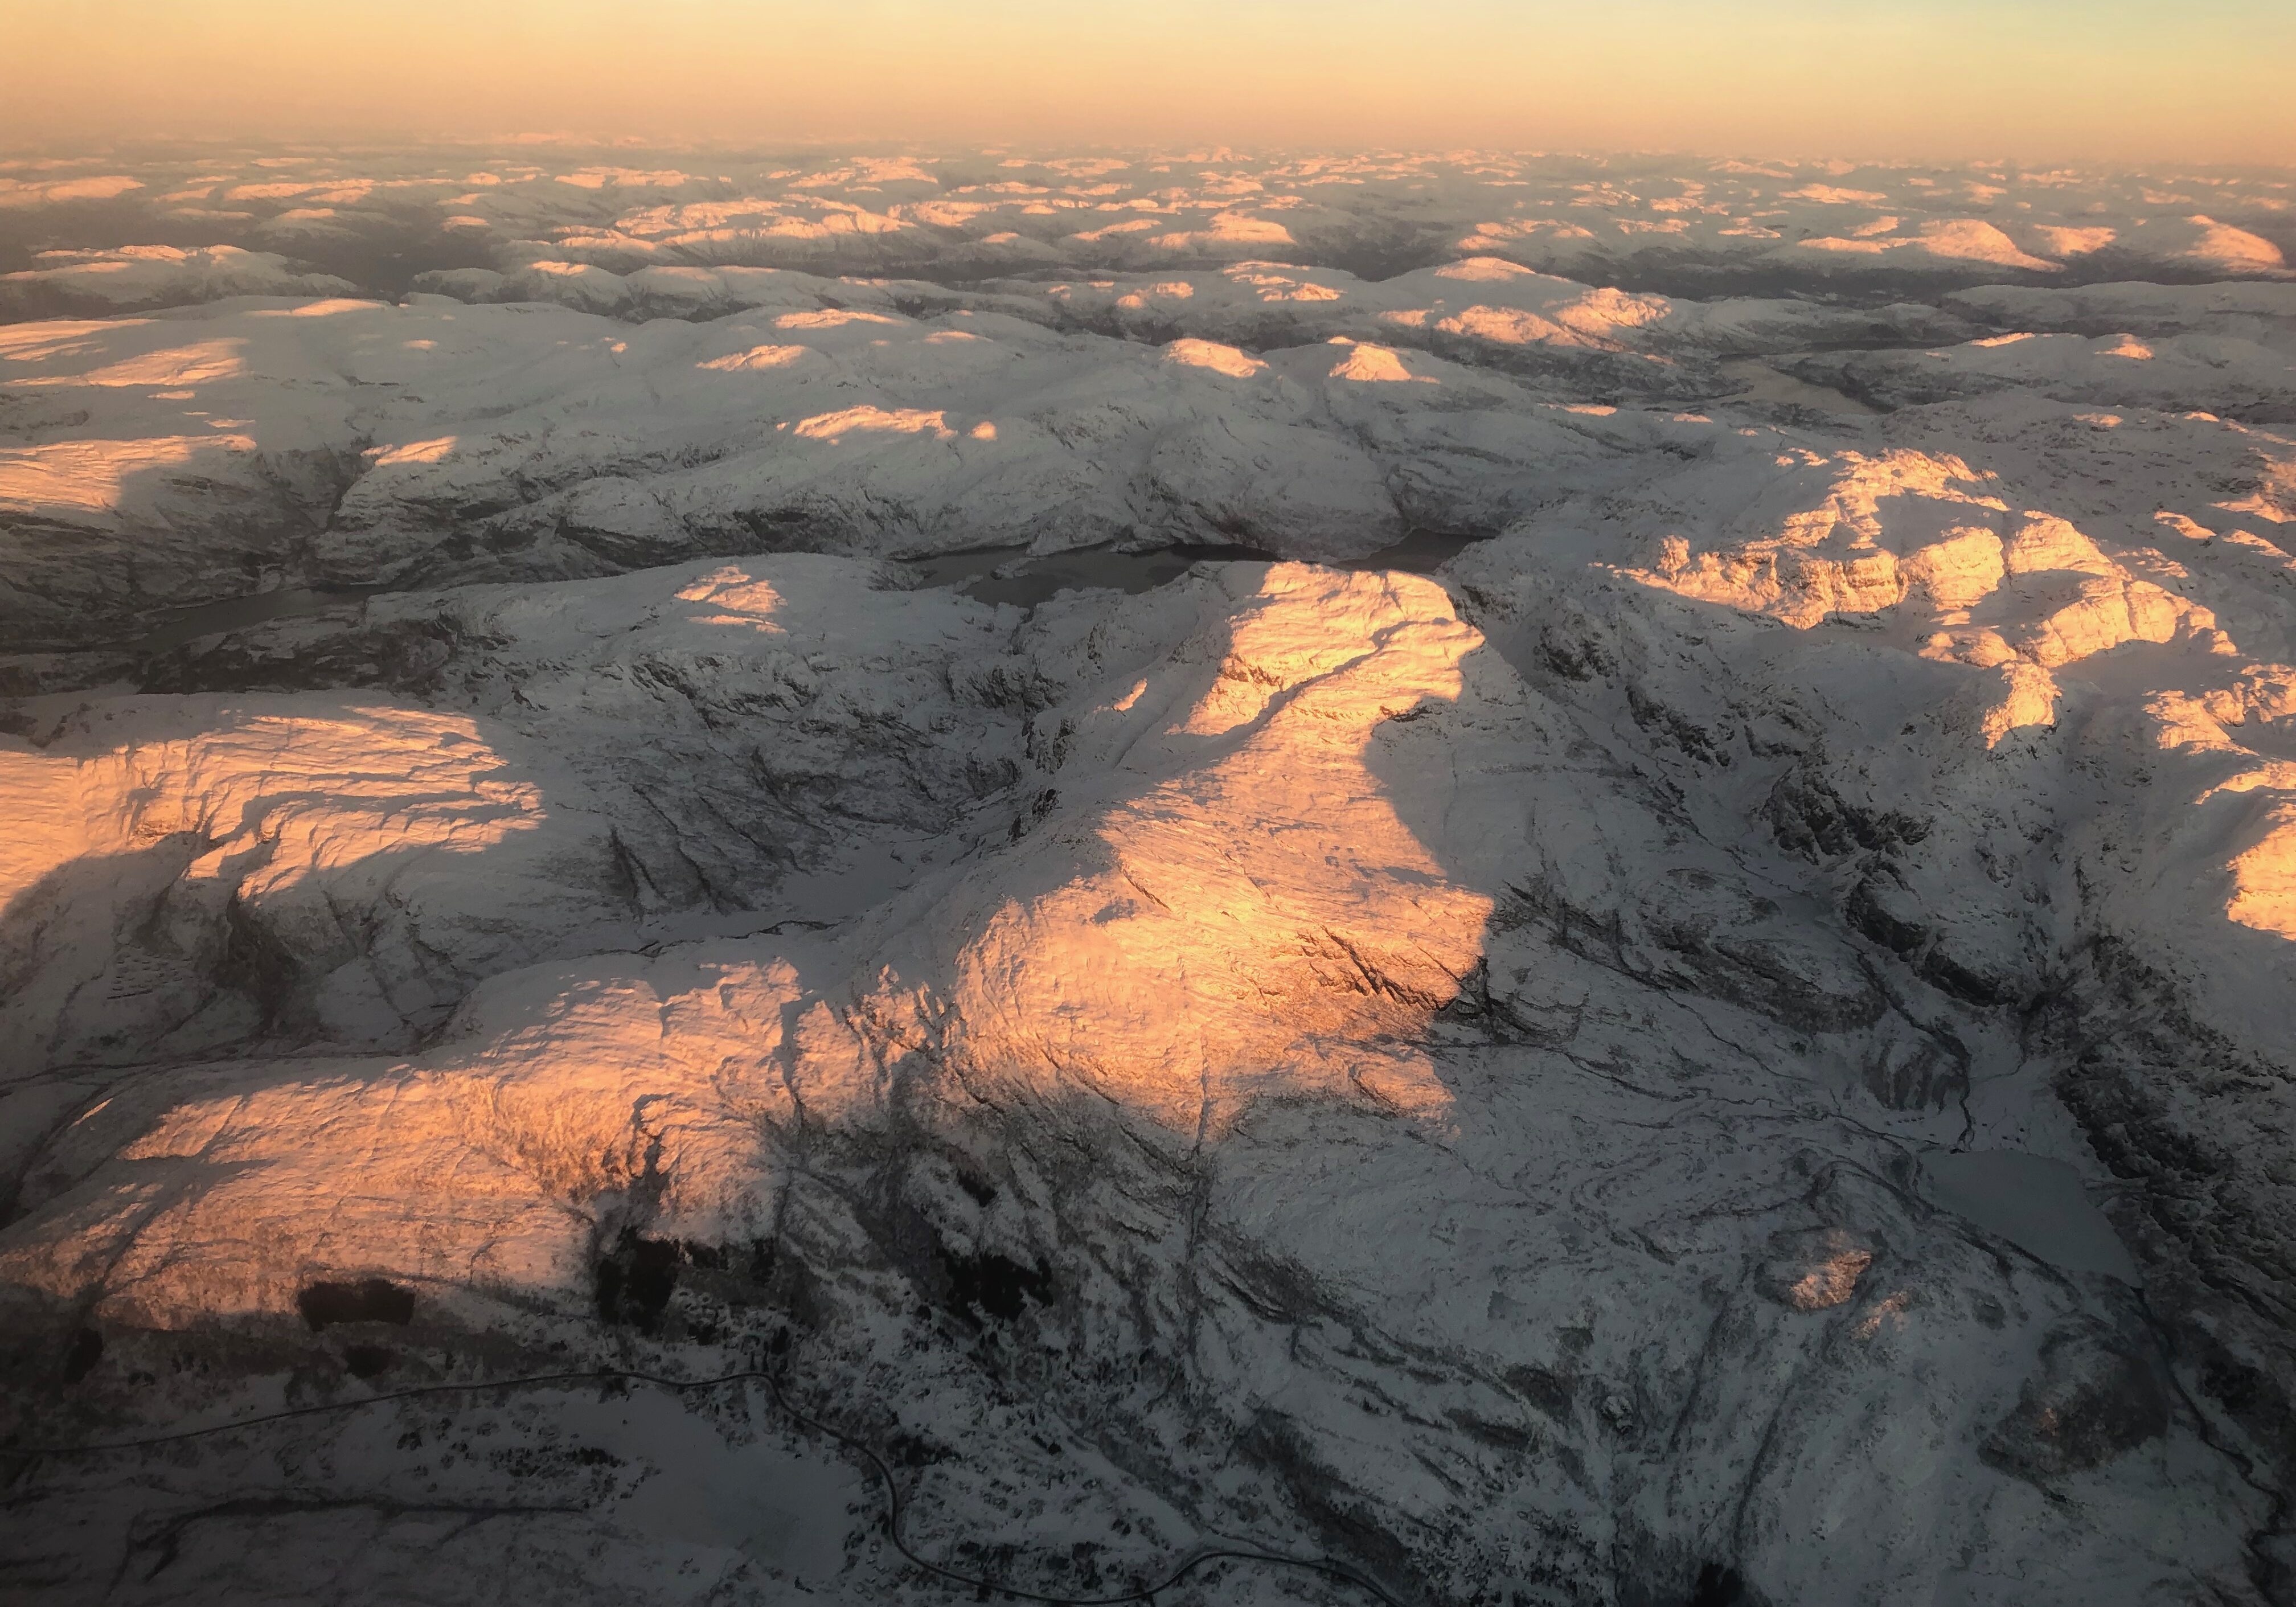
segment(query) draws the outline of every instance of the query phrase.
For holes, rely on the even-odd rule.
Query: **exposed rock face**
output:
[[[1404,1603],[2284,1601],[2296,1390],[2287,1155],[2296,630],[2286,584],[2296,454],[2262,404],[2197,416],[2097,340],[2280,340],[2285,286],[1950,289],[2050,272],[2065,242],[1938,219],[1818,239],[1812,257],[1943,264],[1919,303],[1702,302],[1549,278],[1499,254],[1541,234],[1493,222],[1448,259],[1376,280],[1276,250],[1242,210],[1115,236],[1101,279],[904,285],[743,266],[801,234],[695,198],[593,217],[571,199],[554,258],[444,276],[406,301],[268,299],[4,331],[5,725],[0,745],[0,1298],[12,1443],[56,1447],[408,1388],[619,1366],[683,1379],[762,1365],[797,1409],[872,1446],[903,1483],[906,1545],[964,1576],[1064,1597],[1135,1590],[1201,1545],[1328,1558]],[[4,1555],[48,1599],[241,1600],[258,1557],[291,1591],[434,1598],[940,1600],[870,1522],[863,1477],[755,1384],[619,1395],[564,1382],[517,1393],[422,1397],[25,1472]],[[1370,1600],[1348,1579],[1227,1561],[1174,1588],[1176,1601]],[[1892,411],[1739,393],[1727,362],[1865,338],[1868,348],[1794,365]],[[1964,340],[2007,316],[2084,346],[2071,378]],[[919,220],[871,233],[841,213],[804,250],[911,252]]]

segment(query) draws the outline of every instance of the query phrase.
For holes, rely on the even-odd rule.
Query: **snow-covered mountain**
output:
[[[2290,1185],[2296,907],[2296,229],[2286,177],[1463,158],[676,158],[611,168],[527,150],[23,168],[0,184],[0,1446],[11,1474],[0,1562],[32,1601],[946,1601],[952,1576],[1062,1600],[1118,1596],[1222,1549],[1157,1600],[1210,1603],[2274,1603],[2295,1600],[2296,1201]],[[602,1369],[749,1381],[684,1391],[576,1376]],[[78,1447],[324,1408],[154,1447]]]

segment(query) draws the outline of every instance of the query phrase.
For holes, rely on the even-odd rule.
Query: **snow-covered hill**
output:
[[[876,1522],[873,1480],[898,1480],[907,1551],[964,1577],[1062,1599],[1119,1595],[1208,1546],[1327,1562],[1212,1562],[1157,1599],[1207,1603],[2276,1603],[2296,1599],[2284,1496],[2296,1455],[2296,1203],[2288,1182],[2296,935],[2296,311],[2280,178],[1547,161],[940,159],[513,168],[462,153],[12,178],[0,217],[238,232],[238,256],[84,240],[5,282],[125,308],[0,326],[0,1452],[12,1453],[0,1563],[43,1601],[949,1599]],[[153,1449],[69,1450],[305,1406],[340,1407]],[[566,1378],[598,1368],[775,1379],[695,1391]],[[433,265],[385,284],[358,251],[422,239]]]

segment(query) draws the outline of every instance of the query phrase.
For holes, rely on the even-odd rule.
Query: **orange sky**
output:
[[[2284,0],[1611,0],[1601,4],[1456,0],[1371,4],[1354,0],[1167,0],[1120,9],[1096,0],[979,0],[968,4],[865,0],[789,5],[761,0],[656,0],[642,7],[580,0],[92,0],[37,9],[19,0],[9,20],[8,94],[0,97],[0,141],[66,146],[115,135],[488,136],[527,130],[637,137],[831,141],[1551,145],[1921,157],[2211,160],[2296,164],[2296,6]]]

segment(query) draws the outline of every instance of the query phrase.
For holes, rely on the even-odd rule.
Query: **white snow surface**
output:
[[[109,250],[53,249],[36,253],[33,267],[0,275],[0,318],[16,319],[70,312],[107,314],[146,307],[176,306],[242,295],[326,296],[356,293],[357,285],[335,275],[301,270],[280,255],[224,245],[193,249],[144,244]]]
[[[789,1402],[892,1463],[910,1548],[963,1574],[1066,1598],[1131,1590],[1202,1546],[1332,1559],[1401,1603],[2277,1603],[2296,1599],[2286,1503],[2296,1419],[2296,310],[2285,177],[1463,158],[570,158],[543,148],[37,168],[0,182],[0,217],[234,234],[250,247],[78,246],[3,279],[0,339],[0,1448],[86,1444],[425,1385],[621,1366],[689,1379],[769,1362]],[[0,1552],[33,1601],[947,1601],[875,1526],[873,1473],[749,1382],[683,1393],[557,1384],[383,1402],[144,1452],[21,1457]],[[1227,1561],[1159,1597],[1210,1603],[1375,1600],[1342,1578]],[[360,250],[417,242],[437,265],[386,284]]]

